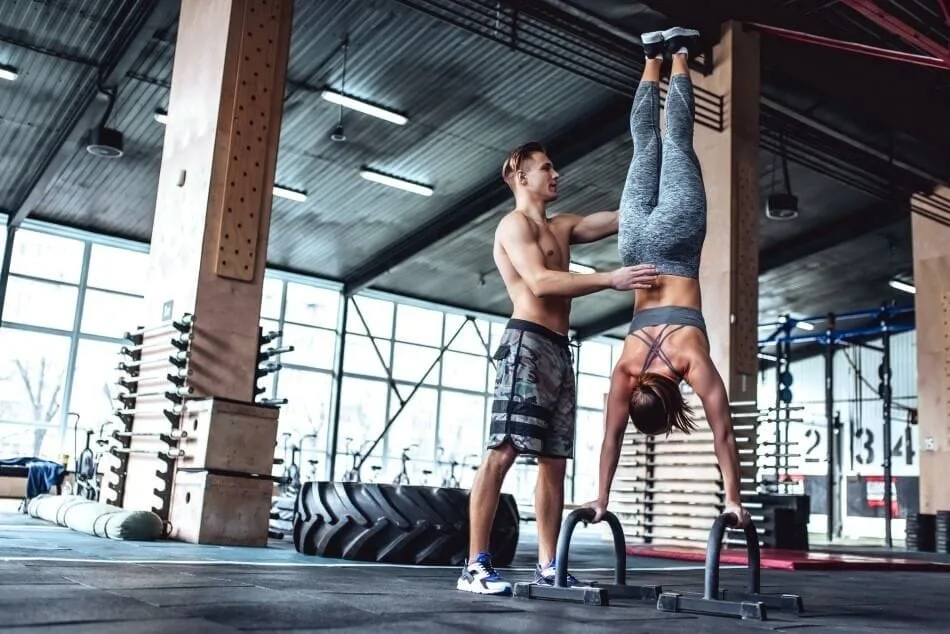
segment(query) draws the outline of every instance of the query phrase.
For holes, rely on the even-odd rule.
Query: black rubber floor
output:
[[[731,618],[659,613],[654,604],[615,601],[610,607],[589,607],[559,603],[473,596],[454,590],[457,569],[385,566],[325,560],[297,555],[289,545],[276,542],[267,549],[222,548],[171,543],[137,544],[98,539],[16,515],[0,514],[0,631],[31,632],[149,633],[161,632],[209,634],[234,631],[432,632],[565,632],[650,632],[702,634],[723,632],[806,629],[817,632],[946,632],[950,621],[950,575],[938,573],[797,573],[763,570],[763,592],[802,594],[806,610],[800,617],[771,612],[767,621],[741,621]],[[666,591],[702,591],[703,572],[692,564],[630,558],[628,581],[662,585]],[[610,579],[610,544],[590,537],[578,528],[571,569],[580,579]],[[528,525],[510,576],[515,580],[530,580],[535,545]],[[739,588],[744,574],[739,568],[722,570],[723,587]]]

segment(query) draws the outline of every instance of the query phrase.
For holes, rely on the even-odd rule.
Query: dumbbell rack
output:
[[[761,546],[766,548],[807,549],[807,523],[810,514],[806,496],[791,491],[800,484],[792,479],[790,474],[798,470],[802,456],[798,451],[799,442],[790,440],[789,426],[795,424],[802,424],[804,419],[799,416],[804,407],[791,405],[781,400],[778,408],[771,407],[760,410],[757,417],[756,492],[745,497],[743,503],[755,522]],[[725,543],[729,546],[745,547],[747,535],[732,529],[727,529]]]
[[[721,513],[724,503],[723,485],[715,452],[712,432],[702,424],[702,406],[694,407],[700,429],[688,435],[676,432],[667,437],[658,438],[641,434],[631,425],[625,437],[611,497],[611,509],[621,522],[627,539],[650,544],[690,543],[705,544],[709,533],[709,524]],[[756,445],[756,418],[758,414],[753,403],[742,402],[731,406],[740,461],[740,493],[746,495],[755,493]]]
[[[258,336],[260,349],[257,357],[258,365],[255,376],[255,397],[260,397],[267,389],[256,382],[272,374],[277,375],[283,366],[279,360],[275,361],[270,360],[283,354],[294,351],[294,346],[276,346],[264,349],[264,347],[279,339],[282,339],[283,331],[272,331],[265,333],[259,327]],[[257,404],[279,407],[288,403],[288,398],[256,398]]]
[[[129,343],[120,349],[119,376],[116,384],[124,390],[115,399],[122,405],[113,412],[121,424],[112,433],[109,451],[112,463],[104,477],[102,502],[130,509],[150,509],[168,523],[176,462],[185,455],[179,444],[188,436],[182,428],[181,419],[184,400],[191,394],[192,388],[188,386],[190,348],[195,320],[192,314],[185,314],[179,319],[153,329],[138,329],[125,333],[124,337]],[[130,478],[136,481],[135,490],[151,490],[156,499],[125,499]],[[146,478],[158,478],[158,486],[142,487]],[[154,460],[160,461],[161,468],[155,469]]]
[[[777,408],[767,408],[760,411],[757,422],[759,426],[758,436],[760,440],[758,454],[759,479],[758,483],[762,490],[772,493],[788,493],[791,485],[790,472],[797,470],[800,464],[796,461],[804,456],[792,452],[799,442],[787,440],[790,436],[789,429],[792,424],[804,424],[804,419],[799,415],[804,407],[781,403]],[[793,417],[793,412],[799,413]]]

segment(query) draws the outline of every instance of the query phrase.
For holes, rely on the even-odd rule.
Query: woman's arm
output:
[[[725,512],[735,513],[741,525],[745,524],[749,516],[742,508],[740,492],[739,458],[734,433],[728,396],[721,376],[710,358],[706,355],[702,355],[690,364],[686,379],[701,400],[709,426],[713,433],[715,451],[723,480],[725,496]]]
[[[605,430],[600,457],[599,490],[597,502],[598,510],[598,516],[594,521],[599,521],[609,501],[610,490],[620,457],[623,438],[625,433],[629,418],[629,402],[632,391],[632,377],[622,369],[619,362],[611,375],[611,382],[606,405],[605,418]]]

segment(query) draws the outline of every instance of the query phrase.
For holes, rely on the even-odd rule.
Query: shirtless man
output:
[[[653,265],[636,265],[605,273],[579,274],[569,273],[570,245],[596,241],[618,233],[618,211],[599,212],[584,217],[567,213],[548,219],[545,206],[557,198],[558,175],[540,143],[528,143],[515,149],[503,166],[502,177],[514,192],[516,207],[500,221],[495,235],[494,260],[513,304],[513,312],[494,358],[498,363],[487,455],[479,468],[470,495],[470,554],[457,583],[457,589],[482,594],[510,594],[513,587],[494,570],[489,551],[489,536],[504,479],[519,453],[537,456],[539,463],[535,502],[539,540],[539,556],[535,582],[553,586],[556,544],[562,517],[566,460],[573,457],[576,398],[572,356],[567,339],[572,298],[608,289],[625,291],[650,288],[657,280]]]

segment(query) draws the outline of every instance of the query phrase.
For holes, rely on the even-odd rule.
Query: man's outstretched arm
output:
[[[511,214],[502,220],[498,229],[497,236],[510,261],[534,294],[538,297],[560,296],[567,297],[577,297],[612,288],[618,290],[631,290],[641,288],[650,288],[656,281],[656,270],[652,265],[641,265],[622,268],[609,273],[578,274],[548,269],[542,251],[530,229],[529,220],[518,214]]]
[[[571,244],[581,244],[595,242],[618,233],[619,227],[619,211],[603,211],[584,216],[577,216],[576,224],[572,227],[571,238]]]

